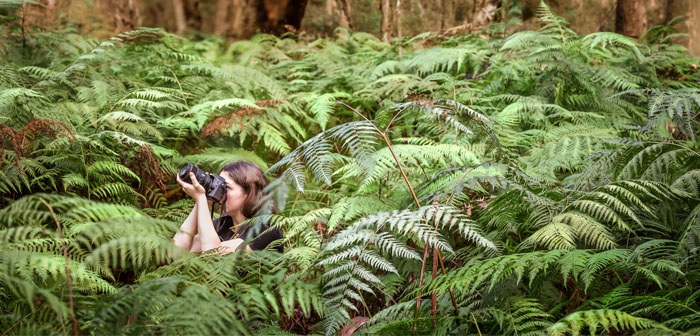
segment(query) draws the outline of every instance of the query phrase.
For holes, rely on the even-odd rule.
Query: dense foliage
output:
[[[558,335],[579,334],[691,335],[700,333],[700,150],[697,139],[700,86],[695,61],[673,42],[674,27],[656,27],[641,42],[608,32],[578,36],[544,6],[540,10],[541,29],[502,36],[503,26],[493,25],[480,35],[443,36],[428,33],[386,45],[371,35],[338,30],[334,37],[307,42],[264,35],[223,48],[217,39],[189,40],[154,29],[135,30],[100,42],[70,33],[22,29],[8,10],[4,13],[0,45],[0,324],[1,334],[273,334],[277,333],[362,334]],[[266,219],[284,231],[284,254],[264,251],[239,255],[182,255],[169,241],[192,205],[173,180],[176,168],[189,161],[213,172],[237,158],[257,162],[275,179],[271,192],[282,211]]]

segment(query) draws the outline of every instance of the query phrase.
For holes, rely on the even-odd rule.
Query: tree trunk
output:
[[[440,26],[439,31],[443,31],[447,28],[446,25],[447,5],[447,1],[449,0],[441,0],[440,7],[441,12],[440,21]]]
[[[185,13],[185,9],[183,0],[172,0],[172,5],[175,12],[176,29],[175,33],[179,35],[183,35],[187,27],[187,23]]]
[[[629,37],[638,38],[642,36],[647,31],[647,8],[644,0],[618,0],[616,12],[616,32]]]
[[[696,55],[700,55],[700,23],[697,21],[700,20],[700,7],[695,3],[689,7],[686,24],[688,28],[689,40],[688,47],[691,54]]]
[[[301,26],[308,0],[264,0],[258,10],[258,16],[259,26],[263,32],[279,35],[289,31],[297,31]]]
[[[392,17],[391,0],[380,0],[380,11],[381,15],[380,26],[380,34],[381,38],[385,43],[389,43],[391,39],[392,33],[392,23],[393,19]]]
[[[101,8],[106,18],[113,28],[115,33],[119,33],[136,29],[141,25],[138,4],[138,0],[127,0],[123,1],[119,0],[100,0]]]
[[[350,2],[350,0],[335,0],[340,10],[340,18],[339,22],[342,27],[348,28],[354,30],[353,16],[352,9]]]
[[[395,11],[396,15],[395,16],[396,20],[397,32],[397,36],[400,40],[402,37],[402,17],[401,4],[401,0],[396,0]]]
[[[229,20],[230,13],[229,8],[231,4],[231,0],[218,0],[216,4],[216,9],[214,15],[213,35],[222,36],[228,36],[228,29],[231,24],[236,24],[236,22],[232,20]]]

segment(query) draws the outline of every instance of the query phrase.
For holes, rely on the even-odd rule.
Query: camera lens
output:
[[[186,163],[188,164],[183,165],[179,171],[178,174],[179,178],[183,181],[188,183],[192,183],[192,182],[189,176],[189,172],[196,170],[200,170],[197,167],[190,163]]]
[[[196,181],[206,190],[210,190],[212,182],[212,177],[208,174],[197,167],[194,164],[188,163],[183,165],[178,174],[181,180],[188,183],[192,183],[192,182],[189,176],[190,172],[194,173]]]
[[[208,198],[216,202],[220,201],[223,196],[226,192],[226,184],[224,179],[220,176],[216,174],[209,174],[203,171],[191,163],[187,163],[180,168],[178,175],[183,182],[192,183],[189,174],[191,172],[195,174],[195,178],[204,189]]]

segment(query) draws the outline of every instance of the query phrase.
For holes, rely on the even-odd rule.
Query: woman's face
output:
[[[219,176],[222,176],[226,182],[227,192],[226,199],[225,203],[226,211],[229,215],[234,215],[239,214],[242,210],[244,202],[247,196],[242,187],[235,182],[227,172],[221,172]]]

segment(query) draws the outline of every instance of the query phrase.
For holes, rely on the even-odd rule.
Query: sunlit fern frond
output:
[[[605,274],[613,271],[621,266],[631,255],[631,251],[624,249],[616,249],[596,253],[590,250],[559,250],[541,251],[504,255],[488,258],[471,260],[461,268],[451,270],[443,275],[439,275],[424,286],[418,291],[442,294],[452,291],[459,293],[477,293],[493,290],[507,282],[512,282],[519,286],[528,286],[545,281],[556,282],[560,279],[565,283],[568,277],[585,284],[584,290],[597,281]]]
[[[332,213],[327,222],[328,230],[331,231],[344,227],[363,217],[380,212],[387,211],[395,205],[389,202],[385,199],[367,195],[360,195],[358,196],[346,197],[341,199],[332,206]]]
[[[599,328],[601,332],[621,331],[630,330],[635,331],[639,330],[656,328],[665,329],[662,325],[652,320],[638,317],[619,310],[603,309],[597,310],[577,311],[568,315],[555,323],[546,330],[549,334],[554,336],[574,334],[578,334],[585,329],[591,330],[592,333],[598,332]]]
[[[622,55],[626,55],[630,53],[635,56],[635,62],[644,62],[645,58],[638,44],[632,39],[620,34],[608,32],[597,32],[595,33],[589,34],[583,37],[582,40],[584,46],[591,49],[598,49],[602,51],[607,51],[618,52]],[[616,48],[612,48],[608,46],[621,46],[626,48],[623,50],[619,50]],[[620,55],[612,55],[616,57]]]
[[[226,98],[228,99],[214,100],[207,101],[191,106],[188,111],[181,112],[174,116],[174,120],[184,119],[190,121],[196,125],[198,131],[219,111],[226,109],[237,109],[245,107],[251,109],[260,109],[260,107],[250,100],[239,98]]]
[[[348,320],[350,311],[358,311],[351,300],[361,301],[362,292],[377,296],[372,288],[381,289],[382,282],[371,270],[379,270],[383,273],[397,272],[396,268],[384,255],[419,260],[419,254],[402,242],[409,239],[417,243],[433,246],[441,250],[451,252],[451,248],[436,228],[452,229],[469,240],[484,247],[495,248],[494,244],[481,236],[472,223],[458,209],[442,206],[427,206],[414,211],[407,210],[388,213],[380,213],[363,218],[334,236],[324,247],[323,256],[318,265],[327,265],[330,269],[323,275],[326,280],[324,296],[327,296],[326,309],[331,312],[326,327],[326,333],[333,333]]]
[[[196,75],[205,74],[224,81],[235,91],[242,91],[239,96],[247,98],[253,98],[257,100],[272,99],[283,99],[285,96],[285,91],[279,83],[262,72],[250,67],[246,67],[238,65],[230,65],[222,67],[216,67],[212,65],[203,63],[191,63],[183,66],[182,70],[189,74]]]
[[[306,180],[304,168],[308,167],[319,181],[330,185],[332,181],[331,177],[333,172],[331,166],[332,145],[335,144],[346,153],[361,159],[374,151],[374,147],[378,136],[377,131],[369,121],[358,121],[339,125],[320,133],[302,144],[282,159],[269,168],[268,172],[275,172],[286,166],[284,176],[296,189],[303,191]]]
[[[400,61],[392,60],[388,60],[376,66],[372,71],[370,75],[370,78],[375,80],[390,74],[394,74],[403,73],[405,70],[405,63]]]
[[[285,234],[284,241],[292,246],[303,246],[318,250],[321,246],[322,240],[318,233],[313,229],[320,223],[326,222],[331,213],[331,209],[325,208],[322,208],[309,211],[305,214],[300,216],[292,216],[288,217],[278,216],[272,216],[270,219],[271,224],[284,229]]]
[[[536,231],[524,240],[521,246],[522,249],[537,246],[543,246],[549,249],[568,249],[573,250],[579,245],[579,241],[585,246],[593,246],[600,249],[608,249],[616,247],[613,235],[605,225],[599,222],[594,218],[587,215],[573,212],[568,212],[554,216],[548,224]]]
[[[387,74],[374,80],[371,86],[357,92],[357,95],[367,100],[385,99],[397,101],[413,93],[429,93],[438,86],[433,83],[425,83],[417,74]]]
[[[447,168],[438,172],[431,178],[420,184],[416,188],[416,192],[422,204],[431,204],[435,201],[448,202],[452,205],[456,205],[460,200],[463,193],[468,193],[475,192],[483,195],[489,194],[495,190],[505,187],[508,183],[504,176],[508,168],[503,165],[495,163],[484,163],[476,166],[460,166]]]
[[[362,182],[359,187],[360,192],[364,191],[370,186],[391,176],[399,173],[394,156],[395,154],[403,168],[413,171],[431,171],[433,167],[474,166],[479,164],[477,157],[475,154],[461,146],[444,144],[428,146],[408,145],[394,145],[391,150],[387,147],[381,149],[372,154],[368,159],[372,164],[371,169],[359,166],[362,163],[352,162],[343,178],[353,178],[362,177]],[[411,178],[420,178],[411,176]]]
[[[474,46],[462,46],[457,48],[441,48],[437,47],[418,51],[410,60],[408,60],[406,65],[408,69],[416,72],[421,76],[425,76],[433,73],[442,72],[448,73],[457,76],[461,73],[467,72],[474,73],[486,59],[488,51]]]
[[[567,20],[555,14],[554,12],[545,1],[541,1],[537,13],[538,20],[540,21],[543,26],[540,30],[542,32],[549,35],[554,36],[562,40],[570,39],[576,36],[576,34],[568,26]]]
[[[148,267],[169,260],[175,252],[175,247],[166,237],[170,236],[172,223],[154,220],[144,215],[134,207],[122,205],[100,203],[77,197],[71,197],[43,194],[37,194],[17,200],[0,212],[0,226],[21,225],[54,226],[52,211],[63,228],[64,236],[76,242],[70,244],[74,256],[84,258],[85,264],[93,269],[100,269],[104,272],[111,267]],[[46,208],[46,204],[51,204],[51,210]]]

